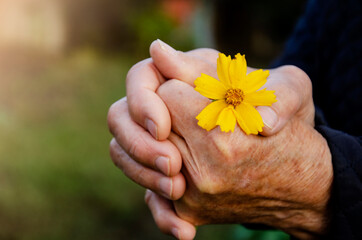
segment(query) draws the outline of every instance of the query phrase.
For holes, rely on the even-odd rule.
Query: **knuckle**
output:
[[[116,116],[117,111],[116,110],[116,103],[113,103],[110,107],[108,111],[107,117],[107,121],[109,130],[112,134],[113,131],[114,125],[114,119]]]
[[[210,149],[212,149],[212,156],[209,160],[211,163],[212,169],[205,168],[201,169],[202,173],[196,178],[194,178],[194,183],[197,189],[201,194],[214,195],[220,194],[231,189],[233,187],[230,183],[225,181],[225,169],[234,169],[235,172],[243,170],[242,163],[249,162],[255,157],[255,149],[258,149],[258,145],[256,141],[245,141],[245,138],[240,138],[240,135],[221,135],[217,133],[210,132],[208,136]],[[243,162],[239,161],[243,158]]]
[[[108,127],[110,132],[114,135],[114,132],[117,126],[117,120],[120,115],[126,111],[127,111],[127,99],[125,98],[123,98],[118,101],[112,104],[109,108],[107,116],[107,121]]]
[[[148,188],[145,193],[144,199],[145,203],[149,206],[150,205],[150,201],[152,196],[152,193]]]
[[[126,84],[128,84],[131,80],[133,76],[133,74],[139,70],[144,64],[142,60],[141,62],[139,62],[132,66],[129,70],[126,76]]]
[[[212,132],[209,137],[210,145],[211,149],[214,149],[218,157],[214,158],[220,161],[220,165],[221,163],[225,164],[232,163],[236,156],[235,148],[231,147],[236,145],[234,143],[235,139],[229,135],[221,135],[214,132]]]
[[[221,191],[219,184],[212,180],[212,178],[206,177],[201,181],[195,184],[199,192],[203,194],[214,195],[219,194]]]
[[[127,84],[131,81],[132,81],[134,74],[135,74],[147,66],[151,61],[151,59],[149,58],[144,60],[143,60],[137,63],[131,67],[127,74],[126,79],[126,84]]]
[[[123,167],[121,163],[122,158],[124,157],[121,151],[119,151],[119,146],[113,138],[110,143],[109,152],[110,150],[110,155],[111,159],[115,166],[116,166],[122,170],[123,172]]]
[[[110,142],[109,147],[110,156],[114,164],[117,165],[116,162],[117,157],[116,159],[117,154],[116,153],[114,140],[113,138]]]
[[[290,77],[291,81],[292,79],[295,87],[294,91],[296,90],[301,92],[307,95],[311,95],[312,93],[312,83],[308,75],[301,69],[297,67],[292,65],[289,65],[282,68]]]

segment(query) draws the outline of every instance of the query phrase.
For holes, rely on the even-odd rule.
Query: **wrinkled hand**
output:
[[[296,116],[289,121],[279,133],[267,138],[259,136],[247,136],[238,128],[232,133],[224,133],[218,128],[208,132],[198,126],[195,117],[210,101],[199,94],[190,86],[180,81],[170,80],[159,88],[158,93],[166,104],[170,112],[172,121],[172,132],[169,138],[180,150],[184,166],[183,172],[186,177],[188,186],[184,196],[179,200],[174,202],[174,206],[179,217],[186,220],[195,225],[215,223],[261,223],[281,229],[299,238],[311,239],[324,232],[328,218],[327,206],[332,178],[332,169],[329,149],[324,139],[313,127],[310,121]],[[152,193],[148,192],[148,202],[152,210],[157,203],[151,203]],[[154,214],[155,220],[159,221],[158,216]]]
[[[129,71],[127,78],[127,97],[120,100],[111,106],[108,116],[108,122],[110,130],[114,136],[110,146],[111,155],[114,162],[126,175],[137,183],[153,191],[146,192],[146,198],[158,226],[166,233],[171,233],[180,238],[187,239],[192,238],[195,234],[195,230],[192,225],[178,217],[173,210],[173,205],[166,199],[179,199],[185,192],[185,180],[180,171],[182,163],[181,156],[176,146],[166,138],[170,135],[171,121],[167,107],[160,97],[156,94],[156,90],[168,79],[174,78],[179,79],[190,85],[202,72],[216,77],[216,60],[219,52],[209,49],[199,49],[186,53],[178,52],[161,42],[156,41],[151,46],[150,52],[152,57],[137,64]],[[310,83],[308,77],[300,70],[294,67],[286,67],[271,71],[267,85],[268,89],[275,90],[278,100],[272,107],[257,107],[268,127],[264,127],[262,135],[270,136],[280,131],[287,122],[294,116],[304,119],[306,123],[313,124],[314,112]]]

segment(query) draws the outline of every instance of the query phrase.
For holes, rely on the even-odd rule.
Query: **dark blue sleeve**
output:
[[[354,137],[342,132],[331,129],[325,126],[318,126],[317,129],[324,137],[327,141],[332,155],[333,168],[334,178],[330,204],[331,218],[329,233],[326,239],[334,239],[338,240],[347,239],[362,239],[362,145],[361,137]]]
[[[291,64],[300,68],[306,72],[312,81],[313,87],[313,97],[315,105],[321,109],[330,127],[350,134],[356,136],[362,136],[362,31],[362,0],[309,0],[305,13],[299,21],[293,33],[287,42],[284,50],[280,57],[273,63],[272,67]]]
[[[330,202],[330,227],[326,239],[362,239],[362,148],[361,144],[362,118],[362,0],[310,0],[307,5],[306,11],[298,23],[281,56],[274,62],[273,67],[290,64],[295,65],[304,70],[312,80],[314,101],[317,108],[316,121],[316,130],[320,132],[327,141],[331,152],[334,176]]]
[[[273,62],[271,67],[277,67],[283,65],[293,65],[298,67],[302,69],[307,73],[309,77],[313,78],[312,77],[316,71],[316,63],[315,54],[317,50],[318,44],[317,45],[318,25],[316,23],[321,21],[320,9],[323,7],[320,1],[312,1],[307,2],[306,9],[304,15],[300,18],[292,34],[287,42],[281,55]]]

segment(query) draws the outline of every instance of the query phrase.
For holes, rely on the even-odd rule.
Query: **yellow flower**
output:
[[[222,131],[226,132],[231,131],[233,132],[236,124],[237,123],[246,134],[257,134],[262,131],[264,125],[261,116],[254,106],[270,106],[277,101],[274,92],[265,89],[259,90],[266,82],[269,75],[269,71],[260,69],[247,74],[247,64],[244,55],[236,54],[235,59],[220,53],[217,62],[217,72],[219,80],[202,73],[200,77],[195,80],[195,90],[204,96],[213,100],[208,106],[206,106],[196,118],[200,126],[208,131],[219,125]]]

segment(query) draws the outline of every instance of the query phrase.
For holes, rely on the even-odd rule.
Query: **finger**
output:
[[[158,89],[157,93],[162,99],[168,107],[171,116],[172,122],[172,130],[176,132],[178,135],[182,136],[186,139],[192,138],[192,136],[201,135],[206,133],[206,131],[197,125],[197,121],[196,117],[201,111],[205,107],[210,103],[210,100],[196,92],[193,87],[184,82],[177,80],[170,80],[165,83]]]
[[[216,68],[216,64],[218,51],[207,49],[201,49],[193,51],[186,53],[179,51],[177,51],[165,43],[160,40],[156,40],[151,44],[150,49],[150,53],[155,65],[160,72],[164,76],[168,79],[176,79],[181,80],[193,86],[196,78],[200,77],[201,73],[204,73],[217,78]]]
[[[150,132],[155,139],[163,140],[166,139],[170,131],[170,120],[167,110],[165,106],[155,93],[156,89],[165,81],[164,77],[160,74],[154,63],[151,59],[147,59],[133,66],[128,73],[126,81],[128,103],[130,113],[135,122],[142,126]],[[212,65],[216,66],[216,60],[218,56],[218,51],[204,48],[190,51],[186,53],[179,52],[180,56],[184,56],[180,60],[188,63],[190,58],[194,62],[196,61],[204,67],[195,70],[194,76],[190,76],[184,79],[192,83],[201,72],[197,73],[197,72],[208,68]],[[160,45],[157,46],[157,41],[151,45],[151,52],[156,54],[153,56],[160,56],[157,60],[158,64],[161,64],[160,68],[172,73],[179,70],[186,73],[191,69],[180,69],[179,64],[175,59],[168,61],[168,58],[172,58],[172,56],[166,52],[159,54],[156,52],[161,50]],[[182,77],[186,74],[178,74],[179,77]],[[193,67],[191,63],[186,65]],[[216,72],[212,72],[212,74],[216,74]]]
[[[132,120],[128,111],[127,99],[124,98],[113,104],[110,109],[108,115],[108,123],[110,130],[119,144],[125,151],[128,155],[134,159],[139,163],[145,166],[158,170],[168,176],[174,176],[180,172],[182,162],[180,154],[176,147],[168,140],[158,141],[153,138],[147,131]]]
[[[159,97],[155,93],[158,87],[164,82],[164,78],[160,74],[154,65],[151,59],[147,59],[141,62],[140,62],[131,68],[127,75],[126,82],[126,87],[129,110],[133,120],[141,126],[149,131],[156,140],[165,140],[169,134],[171,125],[170,122],[170,118],[166,107]]]
[[[219,54],[220,52],[214,49],[208,48],[199,48],[197,49],[196,49],[185,52],[186,55],[195,57],[200,59],[200,60],[208,62],[209,64],[215,68],[217,64],[217,59],[219,56]]]
[[[299,117],[313,126],[314,120],[314,106],[312,98],[312,88],[310,79],[303,71],[296,67],[290,66],[285,66],[270,71],[270,75],[267,82],[262,88],[266,87],[269,90],[274,90],[278,101],[274,103],[271,107],[263,106],[257,107],[257,109],[261,115],[265,126],[263,129],[262,135],[267,136],[273,135],[280,131],[291,118],[295,116]]]
[[[180,173],[172,177],[167,177],[160,173],[144,166],[140,164],[135,161],[119,146],[117,142],[113,139],[110,144],[110,154],[113,161],[115,165],[121,169],[126,176],[138,184],[146,188],[152,189],[154,191],[169,199],[175,200],[180,198],[184,193],[186,185],[185,180],[182,174]]]
[[[159,228],[163,233],[172,235],[178,239],[184,239],[186,240],[194,238],[196,234],[196,230],[194,226],[186,221],[183,220],[177,216],[174,210],[171,202],[165,199],[151,191],[147,189],[145,196],[145,201],[149,207],[156,223]]]

